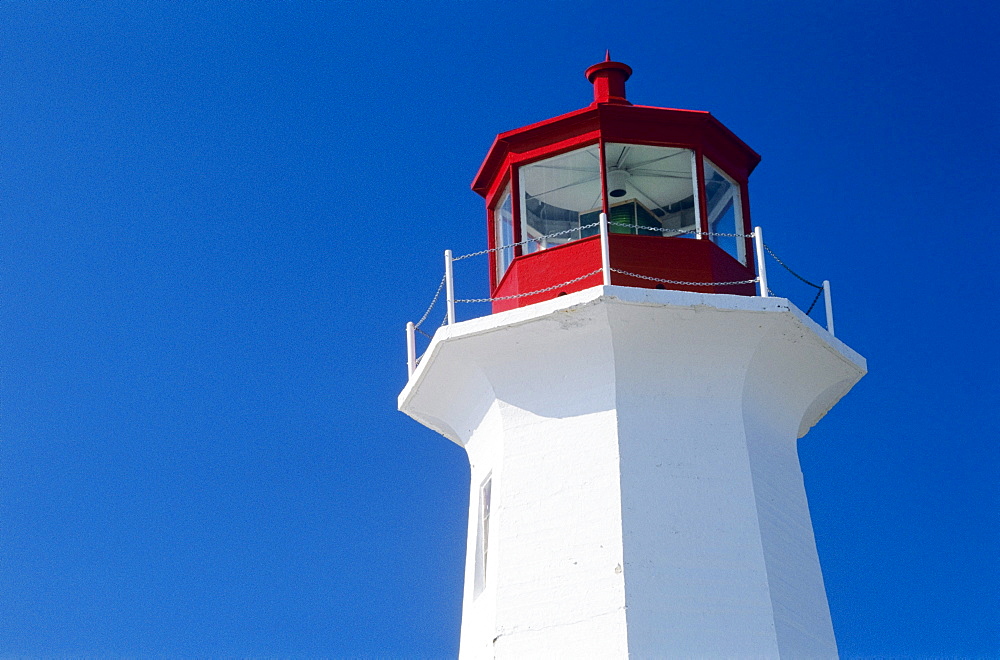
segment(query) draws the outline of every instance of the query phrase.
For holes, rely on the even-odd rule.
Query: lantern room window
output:
[[[739,185],[706,158],[704,164],[706,199],[710,237],[720,247],[746,266],[746,241],[741,236],[746,233],[742,216],[742,208]]]
[[[696,199],[694,152],[688,149],[616,143],[606,143],[605,148],[609,210],[610,232],[646,235],[695,237],[699,222],[699,211]]]
[[[497,279],[502,278],[514,257],[514,232],[511,193],[509,184],[500,197],[493,211],[496,253]]]
[[[527,241],[522,248],[522,253],[526,254],[599,233],[597,226],[581,230],[581,226],[596,223],[602,205],[601,193],[600,153],[597,144],[546,159],[519,168],[520,201],[522,240]]]
[[[518,200],[513,199],[512,184],[508,183],[492,208],[497,282],[501,280],[517,255],[525,255],[598,234],[599,215],[604,207],[608,209],[609,231],[613,233],[649,236],[697,238],[706,228],[712,241],[743,265],[747,264],[746,243],[740,184],[705,157],[700,174],[695,150],[687,148],[611,142],[604,144],[605,193],[601,175],[602,155],[600,146],[595,144],[516,167]],[[705,194],[704,207],[699,200],[698,174],[703,177]],[[515,227],[514,203],[519,207],[519,227]]]

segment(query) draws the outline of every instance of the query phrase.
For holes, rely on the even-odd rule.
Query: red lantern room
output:
[[[594,102],[582,109],[497,135],[471,187],[486,199],[491,253],[490,280],[494,313],[602,284],[599,216],[606,212],[608,219],[608,248],[612,285],[748,295],[755,295],[755,273],[747,186],[748,178],[761,157],[708,112],[632,105],[626,98],[625,85],[632,68],[609,58],[585,70],[594,88]]]

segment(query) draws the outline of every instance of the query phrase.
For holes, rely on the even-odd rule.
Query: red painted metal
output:
[[[701,147],[707,157],[721,167],[735,180],[744,181],[760,161],[760,156],[708,112],[610,104],[599,104],[498,135],[473,181],[472,188],[481,195],[488,196],[492,184],[505,175],[511,165],[519,165],[597,142],[600,137],[607,141],[691,148]]]
[[[602,191],[607,189],[603,164],[603,142],[617,142],[692,149],[697,157],[697,185],[703,231],[707,230],[703,161],[706,157],[740,185],[745,234],[749,234],[752,226],[749,213],[748,179],[761,157],[708,112],[633,105],[625,99],[625,82],[633,72],[627,65],[611,61],[609,54],[605,61],[589,67],[585,73],[594,86],[594,102],[587,107],[498,135],[486,156],[471,187],[487,201],[489,247],[495,247],[492,208],[508,181],[512,186],[515,241],[521,238],[518,168],[529,163],[597,143],[602,145]],[[754,276],[754,254],[750,239],[745,240],[747,260],[746,267],[709,240],[611,234],[611,266],[652,277],[685,281],[720,282],[750,279]],[[496,275],[496,253],[490,252],[490,283],[493,297],[525,293],[558,284],[600,267],[599,241],[591,237],[526,255],[515,249],[515,260],[498,283]],[[665,284],[665,288],[754,295],[754,285],[688,287]],[[494,303],[495,312],[554,297],[562,290]],[[612,274],[612,284],[656,288],[658,283]],[[566,293],[602,283],[599,274],[566,288]],[[607,209],[607,197],[604,193],[601,206]]]
[[[606,161],[605,142],[603,139],[599,141],[599,160],[600,166],[601,188],[602,191],[607,191],[608,187]],[[610,213],[608,195],[602,193],[601,198],[601,206],[603,213],[608,214]]]
[[[540,290],[575,278],[600,268],[601,260],[599,237],[595,236],[515,258],[493,295],[498,297]],[[540,294],[505,300],[495,301],[492,305],[494,313],[554,298],[560,295],[602,284],[601,274],[597,273],[568,287]]]
[[[707,293],[721,293],[755,296],[755,284],[728,285],[719,283],[749,280],[755,276],[753,268],[744,266],[711,241],[675,237],[641,236],[611,233],[609,237],[609,248],[612,268],[649,277],[687,282],[705,282],[703,286],[662,283],[612,272],[611,284],[641,288],[659,288]],[[601,262],[599,236],[594,236],[516,258],[493,294],[495,298],[545,289],[576,278],[600,268]],[[546,300],[601,284],[601,273],[596,273],[578,282],[543,293],[494,302],[492,306],[494,313]]]
[[[587,78],[594,86],[594,104],[605,103],[611,103],[631,105],[626,99],[625,90],[625,83],[632,73],[632,68],[623,63],[611,61],[609,52],[605,60],[588,68],[585,73]]]

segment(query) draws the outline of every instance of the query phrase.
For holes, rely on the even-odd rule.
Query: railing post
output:
[[[416,366],[416,353],[415,330],[415,326],[413,322],[408,322],[406,326],[407,360],[408,376],[411,376],[415,370]]]
[[[447,318],[448,325],[455,323],[455,310],[454,306],[455,302],[454,288],[453,265],[452,250],[445,250],[444,255],[445,266],[446,288]]]
[[[833,312],[830,282],[827,280],[823,280],[823,289],[825,302],[827,325],[827,329],[831,336],[835,336]]]
[[[694,184],[696,194],[694,207],[695,223],[695,239],[702,239],[703,235],[701,227],[701,215],[700,206],[697,202],[697,197],[703,194],[698,188],[698,183],[700,179],[698,172],[698,156],[692,149],[690,158],[691,174],[691,180]]]
[[[758,288],[760,297],[769,297],[766,272],[766,266],[764,258],[764,245],[762,235],[762,230],[760,226],[756,226],[753,231],[753,235],[755,246],[756,261],[758,282]]]
[[[599,217],[601,254],[602,264],[602,282],[605,287],[611,285],[611,277],[609,251],[608,226],[608,218],[607,214],[602,212]]]

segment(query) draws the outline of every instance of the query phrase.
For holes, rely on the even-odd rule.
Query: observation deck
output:
[[[809,315],[824,295],[827,331],[833,335],[833,316],[829,282],[814,283],[792,271],[764,242],[761,229],[751,224],[748,182],[761,157],[709,112],[634,105],[626,97],[625,83],[633,72],[629,66],[608,57],[587,69],[586,76],[593,85],[594,100],[586,107],[496,136],[471,186],[486,202],[488,247],[481,251],[456,257],[446,249],[443,277],[428,309],[417,322],[407,324],[409,370],[412,375],[417,363],[416,334],[432,335],[422,328],[440,299],[445,301],[444,324],[456,323],[456,304],[488,303],[494,315],[595,287],[615,286],[766,298],[770,296],[765,259],[769,256],[815,293],[804,314]],[[476,298],[456,296],[455,262],[481,256],[488,260],[489,296]]]

